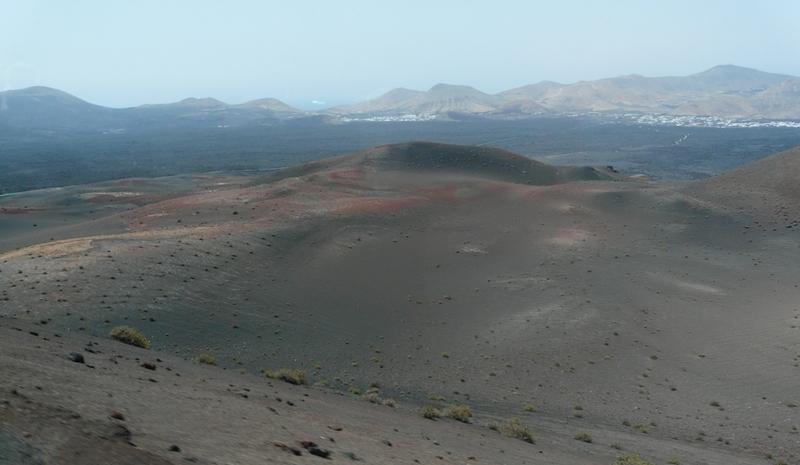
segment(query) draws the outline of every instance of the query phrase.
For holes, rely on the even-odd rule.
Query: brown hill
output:
[[[465,175],[514,183],[533,185],[549,185],[573,181],[608,180],[620,178],[608,168],[579,167],[556,167],[502,149],[480,146],[470,146],[425,142],[411,142],[375,147],[355,154],[336,157],[291,168],[275,174],[270,179],[285,178],[290,176],[307,175],[323,170],[354,168],[367,169],[371,172],[387,173],[401,171],[412,171],[422,173],[442,173],[448,175]]]

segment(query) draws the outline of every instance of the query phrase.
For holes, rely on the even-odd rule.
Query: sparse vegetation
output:
[[[216,359],[213,355],[206,353],[201,353],[195,358],[195,362],[201,364],[212,365],[216,365],[217,363]]]
[[[467,405],[455,405],[447,408],[444,412],[444,416],[464,423],[470,423],[470,418],[472,417],[472,413],[471,408]]]
[[[305,372],[298,369],[282,368],[277,370],[264,370],[264,374],[267,378],[285,381],[285,382],[296,385],[302,385],[306,384]]]
[[[629,454],[618,457],[614,463],[614,465],[652,465],[651,463],[645,460],[639,456],[634,454]]]
[[[134,328],[126,326],[117,326],[112,329],[110,333],[111,338],[123,343],[146,349],[150,349],[150,341],[138,330]]]
[[[523,410],[526,412],[534,412],[536,411],[536,407],[532,404],[526,404]]]
[[[583,432],[576,434],[573,439],[587,443],[592,443],[593,441],[591,435],[585,432]]]
[[[529,443],[534,444],[535,440],[527,427],[517,418],[512,418],[508,423],[497,428],[498,430],[505,435],[509,437],[522,440]]]
[[[380,396],[380,389],[378,384],[373,382],[362,396],[364,399],[372,403],[386,406],[391,407],[395,407],[397,403],[394,399],[385,399]],[[351,388],[351,392],[356,395],[360,395],[360,390],[355,388]]]
[[[431,420],[435,420],[441,418],[442,414],[441,410],[437,409],[438,408],[431,406],[427,405],[422,407],[418,410],[418,414],[424,418]]]

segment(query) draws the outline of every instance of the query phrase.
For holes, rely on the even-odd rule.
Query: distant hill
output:
[[[743,118],[800,118],[800,100],[796,90],[800,80],[792,76],[768,73],[731,65],[722,65],[703,72],[683,77],[646,77],[638,75],[631,75],[565,85],[551,85],[525,92],[526,87],[505,92],[498,95],[508,101],[531,100],[553,111],[630,111]]]
[[[6,125],[16,127],[45,127],[50,128],[92,126],[100,124],[117,124],[117,118],[120,114],[111,109],[89,103],[65,92],[55,89],[37,86],[24,89],[0,92],[0,126]]]
[[[492,112],[497,109],[497,98],[468,86],[444,84],[438,84],[425,92],[400,88],[392,90],[375,99],[354,105],[332,108],[331,112],[341,114],[402,114],[407,113],[419,115],[432,115],[443,114],[451,112],[477,114]]]
[[[350,115],[444,115],[455,113],[489,116],[528,115],[545,113],[586,112],[634,112],[763,119],[800,118],[800,77],[769,73],[733,65],[721,65],[696,74],[680,77],[650,77],[631,75],[567,84],[545,81],[508,90],[494,95],[486,94],[470,87],[439,84],[427,91],[395,89],[375,99],[353,105],[333,108],[332,113]]]
[[[256,100],[237,105],[231,105],[212,98],[188,98],[171,104],[144,105],[136,107],[117,109],[92,104],[60,90],[44,87],[32,87],[24,89],[0,92],[0,127],[5,126],[16,128],[47,129],[72,129],[85,131],[116,130],[143,127],[206,126],[220,126],[274,123],[287,118],[302,116],[303,112],[272,98]]]
[[[357,167],[369,167],[372,172],[401,172],[432,173],[469,176],[530,185],[551,185],[573,181],[612,180],[620,177],[606,168],[555,166],[547,164],[502,149],[491,147],[448,144],[428,142],[410,142],[378,146],[354,154],[325,159],[286,169],[269,176],[271,179],[303,176],[329,170]]]

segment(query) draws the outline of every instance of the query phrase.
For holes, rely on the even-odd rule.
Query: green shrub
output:
[[[200,364],[212,365],[216,365],[216,358],[210,354],[206,353],[200,353],[195,359],[196,362]]]
[[[593,441],[592,437],[588,433],[583,432],[576,434],[574,437],[576,440],[588,443],[592,443]]]
[[[304,371],[297,369],[282,368],[277,370],[265,370],[264,374],[267,378],[285,381],[285,382],[296,385],[302,385],[306,384],[306,380]]]
[[[124,343],[146,349],[150,349],[150,341],[138,330],[134,328],[126,326],[117,326],[112,329],[110,333],[111,338]]]
[[[444,416],[464,423],[470,423],[470,419],[472,416],[472,412],[470,407],[466,405],[457,405],[448,407],[444,412]]]

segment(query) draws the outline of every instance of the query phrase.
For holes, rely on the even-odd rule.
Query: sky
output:
[[[650,76],[693,74],[718,64],[733,64],[800,76],[800,1],[674,0],[543,1],[413,0],[261,0],[136,0],[0,0],[0,90],[42,85],[59,88],[96,104],[118,107],[170,102],[189,97],[214,97],[232,104],[272,96],[306,109],[369,99],[397,86],[423,90],[439,82],[470,85],[491,93],[544,80],[571,82],[635,73]]]

